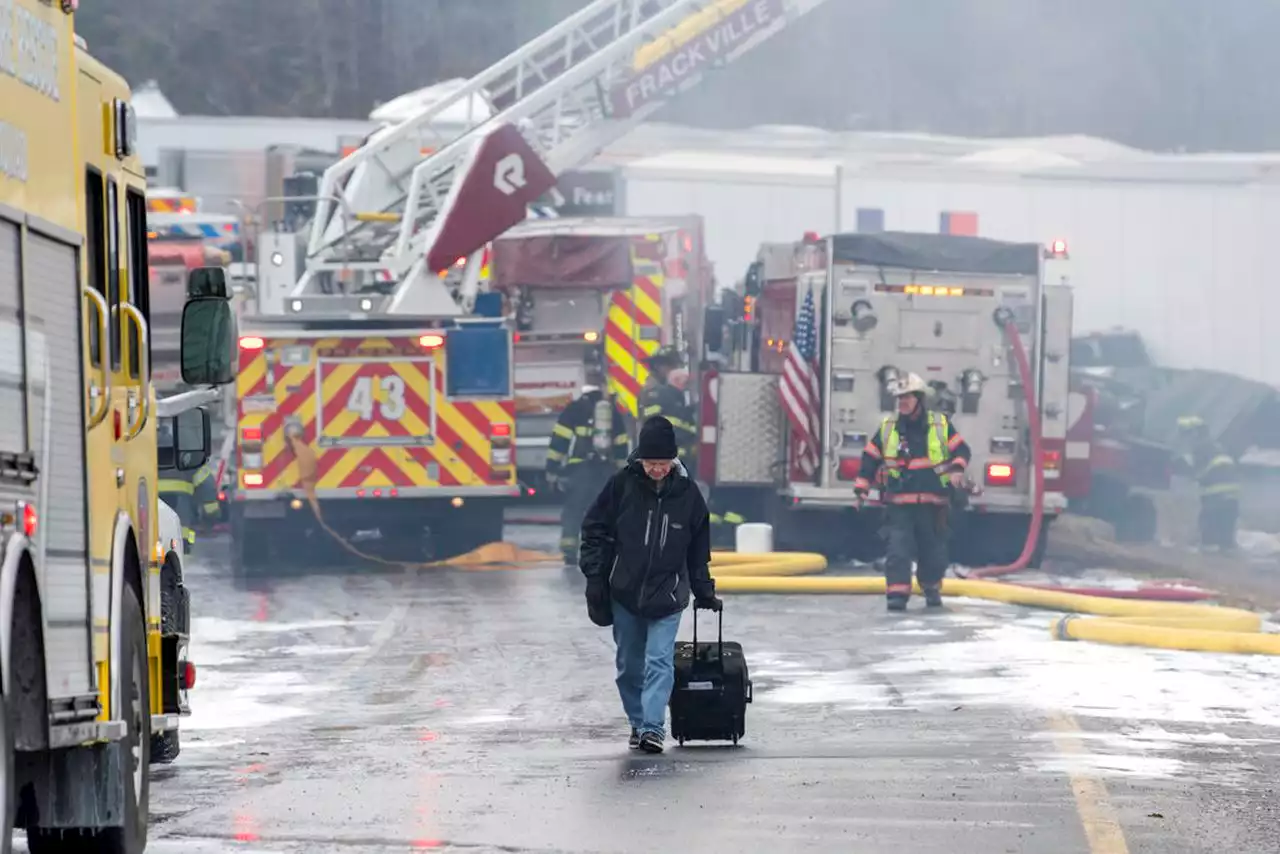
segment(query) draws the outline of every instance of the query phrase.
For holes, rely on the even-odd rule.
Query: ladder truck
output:
[[[237,479],[230,517],[239,560],[267,552],[281,525],[308,524],[306,504],[341,503],[340,512],[322,515],[357,529],[375,527],[413,549],[433,538],[422,527],[450,532],[454,552],[501,536],[501,506],[520,494],[515,465],[515,410],[510,309],[498,292],[483,292],[479,274],[485,245],[526,218],[529,207],[554,188],[557,176],[587,163],[713,69],[727,65],[823,4],[823,0],[596,0],[428,106],[372,134],[365,143],[325,170],[312,197],[288,200],[308,203],[306,227],[293,234],[282,228],[257,237],[257,315],[243,318],[238,384]]]

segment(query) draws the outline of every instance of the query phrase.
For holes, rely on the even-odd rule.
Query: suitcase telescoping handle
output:
[[[716,612],[718,624],[718,643],[717,650],[719,658],[723,661],[723,615],[722,610]],[[697,617],[699,609],[695,606],[693,609],[693,647],[695,658],[697,649]]]

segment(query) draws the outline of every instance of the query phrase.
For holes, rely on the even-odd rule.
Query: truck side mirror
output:
[[[160,420],[157,430],[158,466],[160,470],[192,471],[198,469],[208,461],[212,453],[211,422],[208,412],[201,406]]]
[[[183,309],[181,329],[181,366],[183,382],[191,386],[216,386],[228,383],[236,376],[237,328],[235,317],[227,300],[213,297],[196,297],[188,301]]]
[[[712,353],[723,353],[725,348],[725,339],[724,332],[725,328],[726,312],[723,306],[708,306],[704,311],[704,317],[702,339],[707,352]]]
[[[189,272],[188,277],[186,295],[188,299],[201,298],[229,299],[230,295],[225,268],[217,266],[208,266],[193,269]]]

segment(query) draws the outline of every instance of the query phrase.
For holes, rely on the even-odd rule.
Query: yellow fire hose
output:
[[[1055,638],[1179,650],[1280,655],[1280,634],[1262,633],[1262,617],[1249,611],[1208,605],[1107,598],[975,579],[946,579],[942,586],[945,594],[1067,612],[1072,615],[1094,615],[1090,620],[1071,615],[1056,619],[1050,627]],[[788,552],[753,554],[713,551],[711,566],[718,592],[781,594],[884,594],[886,581],[879,577],[802,577],[825,571],[828,560],[816,553]],[[465,554],[441,561],[410,563],[386,559],[361,551],[325,522],[316,494],[317,462],[314,451],[304,442],[292,436],[289,441],[299,465],[299,481],[318,524],[344,549],[360,559],[386,565],[414,568],[484,568],[560,561],[559,555],[522,549],[505,542],[488,544]]]
[[[1110,598],[1039,589],[1001,582],[949,578],[943,581],[943,593],[1071,613],[1050,624],[1054,638],[1178,650],[1280,655],[1280,634],[1264,633],[1261,616],[1245,610],[1199,604]],[[826,568],[822,556],[799,553],[756,555],[714,553],[712,567],[718,592],[781,594],[884,594],[885,579],[877,577],[793,577]],[[1090,619],[1073,615],[1093,615]]]

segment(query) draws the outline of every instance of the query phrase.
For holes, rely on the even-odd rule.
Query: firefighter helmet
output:
[[[903,377],[899,378],[891,385],[890,390],[893,396],[898,397],[904,396],[910,394],[918,394],[925,395],[928,391],[928,387],[922,377],[915,373],[910,373]]]
[[[668,345],[660,348],[651,355],[646,360],[649,367],[680,367],[683,363],[683,358],[676,348]]]

